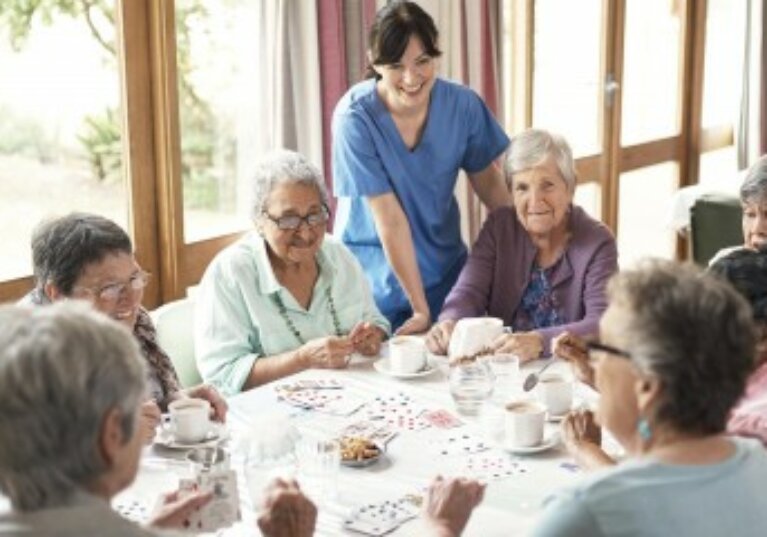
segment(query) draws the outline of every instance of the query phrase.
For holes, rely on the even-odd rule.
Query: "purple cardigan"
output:
[[[483,226],[457,282],[446,299],[439,320],[489,315],[503,319],[505,325],[511,325],[529,280],[536,256],[536,249],[526,231],[519,222],[513,207],[503,207],[491,212]],[[551,282],[553,296],[568,324],[536,330],[544,337],[544,355],[550,354],[550,339],[566,330],[582,335],[597,334],[599,320],[607,305],[605,289],[608,278],[617,271],[617,250],[615,240],[610,230],[603,224],[593,219],[582,208],[572,205],[569,225],[571,237],[562,261],[554,270]]]

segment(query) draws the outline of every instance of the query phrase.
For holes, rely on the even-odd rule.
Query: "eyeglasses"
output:
[[[631,359],[631,353],[603,343],[595,341],[590,341],[586,343],[588,353],[590,359],[594,359],[592,353],[596,351],[602,352],[614,355],[619,356],[626,359]]]
[[[77,287],[90,293],[103,302],[108,303],[112,303],[117,302],[126,291],[135,292],[141,291],[148,285],[151,274],[142,270],[133,275],[127,282],[109,284],[105,286],[97,288],[81,287]]]
[[[267,211],[263,211],[263,215],[275,224],[280,230],[287,231],[294,231],[299,229],[302,223],[306,224],[310,227],[314,227],[325,224],[329,220],[330,212],[324,204],[320,210],[310,213],[305,216],[291,215],[276,217],[271,216]]]

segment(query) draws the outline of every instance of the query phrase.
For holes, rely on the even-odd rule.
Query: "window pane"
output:
[[[743,50],[743,41],[733,36],[743,36],[745,25],[744,19],[745,15],[744,10],[746,2],[734,2],[730,0],[708,0],[706,32],[705,61],[703,96],[702,123],[704,128],[724,124],[736,124],[738,116],[738,109],[740,102],[740,86]]]
[[[670,200],[677,189],[679,172],[677,162],[660,164],[621,174],[620,179],[618,238],[619,261],[621,266],[626,267],[645,255],[673,259],[675,252],[675,236],[669,224],[669,204],[658,200]]]
[[[680,18],[678,13],[684,2],[672,2],[668,0],[628,0],[626,4],[626,16],[621,144],[625,146],[676,135],[678,131],[678,106],[680,31]]]
[[[197,0],[176,0],[177,41],[185,240],[191,242],[249,228],[250,224],[247,215],[248,190],[247,175],[254,158],[258,156],[256,137],[258,122],[254,109],[256,63],[255,58],[257,20],[253,3],[244,1],[210,2],[201,3]]]
[[[50,22],[44,21],[41,13],[35,12],[27,24],[20,8],[7,7],[0,14],[0,156],[0,242],[3,246],[3,257],[0,263],[0,280],[30,275],[32,271],[29,246],[31,230],[41,219],[77,210],[99,213],[126,227],[128,212],[127,192],[122,174],[119,98],[119,78],[115,53],[114,2],[105,0],[106,12],[91,7],[92,28],[87,25],[82,14],[72,16],[55,8],[51,10]]]
[[[537,0],[535,4],[534,40],[533,125],[540,128],[550,129],[565,136],[572,146],[575,156],[591,155],[601,152],[600,130],[601,118],[600,85],[602,0],[579,0],[575,2],[564,2],[560,0]]]
[[[585,210],[589,215],[598,220],[601,220],[601,185],[595,182],[590,182],[577,185],[574,196],[573,202]]]
[[[738,171],[737,166],[737,154],[735,146],[728,146],[721,149],[704,153],[700,157],[700,162],[699,183],[704,186],[709,190],[713,190],[731,193],[737,195],[741,184],[748,170]]]

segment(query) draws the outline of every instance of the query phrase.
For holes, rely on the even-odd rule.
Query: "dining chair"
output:
[[[163,305],[150,313],[156,328],[158,343],[169,356],[177,372],[180,381],[183,387],[188,387],[200,384],[202,380],[196,365],[193,334],[194,328],[194,301],[190,298],[184,298]]]

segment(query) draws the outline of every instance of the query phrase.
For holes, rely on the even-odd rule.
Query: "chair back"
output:
[[[692,259],[698,264],[705,267],[713,256],[722,248],[743,245],[742,222],[742,210],[740,201],[737,197],[720,194],[706,194],[697,199],[691,210],[690,216],[691,242],[690,240]]]
[[[194,301],[188,298],[166,303],[155,310],[150,314],[156,327],[158,343],[171,359],[183,387],[188,387],[200,384],[202,380],[196,365],[193,334],[194,326]]]

